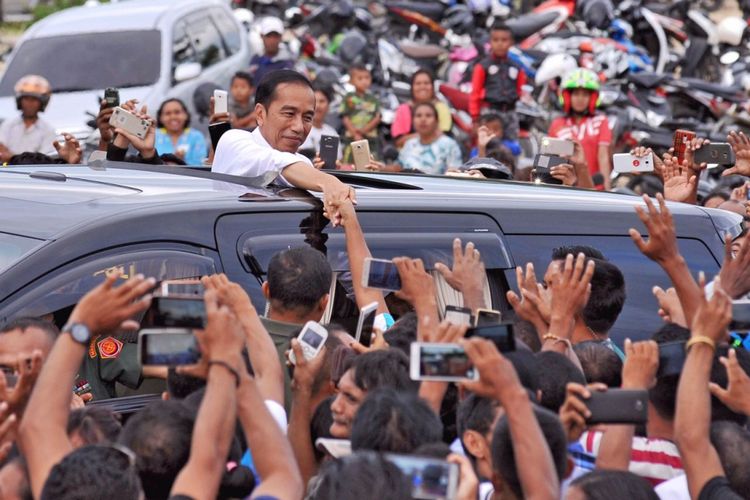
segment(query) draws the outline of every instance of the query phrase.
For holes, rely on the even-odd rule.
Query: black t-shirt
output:
[[[742,500],[744,499],[732,490],[726,477],[722,476],[718,476],[713,478],[706,483],[698,496],[698,500]]]

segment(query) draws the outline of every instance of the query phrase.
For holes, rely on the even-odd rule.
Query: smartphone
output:
[[[321,138],[319,156],[325,162],[324,168],[332,170],[336,168],[336,161],[338,157],[339,143],[339,138],[335,136],[322,135]]]
[[[142,366],[169,366],[190,365],[198,363],[201,357],[200,349],[197,340],[191,330],[179,328],[160,329],[141,329],[138,336],[138,345],[139,361]]]
[[[734,165],[736,160],[734,151],[729,143],[712,143],[711,144],[703,146],[694,153],[694,163],[699,164],[704,163],[718,165]]]
[[[111,116],[109,123],[113,127],[122,129],[142,139],[146,137],[148,131],[151,125],[150,121],[138,117],[134,114],[118,106],[114,110]]]
[[[204,328],[207,320],[206,317],[205,304],[202,298],[174,297],[153,297],[149,308],[144,317],[143,323],[146,327],[193,328]]]
[[[680,375],[686,359],[686,341],[674,341],[659,344],[659,364],[657,373],[657,377]]]
[[[413,499],[434,500],[446,500],[456,498],[459,474],[459,464],[450,463],[446,461],[434,458],[417,456],[392,454],[386,453],[384,457],[397,466],[406,477],[410,478]]]
[[[574,153],[574,143],[569,140],[546,137],[542,137],[540,153],[544,154],[568,157],[572,156]]]
[[[750,332],[750,301],[746,300],[738,300],[732,302],[732,321],[730,322],[729,329],[732,332],[745,333]]]
[[[323,347],[328,337],[328,332],[325,327],[314,321],[308,321],[304,326],[297,338],[301,345],[304,357],[308,360],[315,358]],[[293,349],[290,353],[290,359],[291,363],[296,365],[296,359]]]
[[[104,100],[106,101],[105,108],[112,108],[116,107],[120,105],[120,101],[119,90],[116,88],[106,88],[104,94]]]
[[[214,98],[214,114],[221,114],[228,113],[228,92],[223,90],[218,90],[214,90],[213,96]]]
[[[653,153],[642,157],[638,157],[627,153],[613,154],[613,170],[618,173],[646,172],[650,172],[654,171],[654,166]]]
[[[679,129],[675,131],[673,138],[674,155],[676,156],[680,166],[685,159],[685,154],[687,149],[687,145],[696,137],[696,133],[688,130]]]
[[[466,338],[479,337],[493,341],[499,352],[511,352],[516,350],[515,338],[512,323],[499,323],[494,325],[476,327],[467,331]]]
[[[375,319],[377,312],[378,302],[374,302],[362,307],[360,310],[356,332],[355,336],[355,340],[365,346],[370,346]]]
[[[205,288],[201,282],[196,280],[177,280],[175,281],[163,281],[160,287],[162,296],[177,296],[200,297],[202,298],[205,292]]]
[[[478,372],[474,368],[463,347],[458,344],[413,342],[411,346],[410,365],[410,375],[412,380],[443,381],[449,382],[469,379],[478,380]]]
[[[470,309],[456,306],[448,305],[445,310],[444,319],[455,325],[463,325],[472,326],[472,310]]]
[[[476,327],[487,326],[497,324],[501,322],[502,316],[500,312],[495,310],[485,309],[478,309],[474,325]]]
[[[552,176],[550,170],[552,167],[567,163],[567,160],[559,156],[540,154],[536,154],[534,162],[534,168],[532,172],[532,182],[539,184],[541,183],[562,185],[562,181]]]
[[[401,290],[401,280],[397,269],[393,261],[389,260],[370,258],[366,258],[364,262],[363,282],[362,285],[367,288],[374,288],[393,291]]]
[[[591,417],[586,422],[590,424],[645,424],[648,419],[648,390],[609,389],[605,392],[591,391],[591,398],[583,400],[591,413]]]
[[[220,122],[212,124],[208,126],[211,141],[214,151],[217,149],[220,140],[223,134],[228,131],[232,129],[231,122]]]
[[[355,170],[365,170],[370,161],[370,152],[368,140],[364,139],[362,140],[351,142],[352,154],[355,167]]]

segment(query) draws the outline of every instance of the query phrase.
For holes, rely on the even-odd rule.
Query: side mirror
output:
[[[173,78],[176,83],[180,83],[189,80],[197,78],[201,74],[202,70],[202,64],[195,62],[190,62],[186,63],[183,63],[177,66],[174,71],[174,76]]]

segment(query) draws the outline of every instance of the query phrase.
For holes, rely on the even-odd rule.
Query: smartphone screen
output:
[[[369,346],[371,342],[374,324],[377,313],[377,308],[364,312],[360,312],[361,317],[358,323],[361,326],[356,333],[355,340],[367,347]]]
[[[489,326],[479,326],[467,331],[466,338],[477,337],[484,338],[492,341],[496,346],[500,352],[511,352],[516,350],[515,340],[512,323],[497,323]]]
[[[421,380],[437,379],[442,380],[462,380],[475,378],[475,371],[473,365],[462,346],[454,344],[414,343],[412,349],[412,353],[419,361],[419,367],[416,379]]]
[[[410,478],[412,486],[412,498],[431,500],[455,498],[456,492],[458,472],[458,465],[437,459],[407,455],[385,454],[385,458],[395,464],[406,477]]]
[[[204,286],[200,283],[178,282],[162,282],[162,295],[166,296],[173,295],[203,297],[205,290]]]
[[[145,316],[144,322],[145,326],[158,327],[205,328],[206,318],[205,304],[202,298],[153,297],[152,304]]]
[[[470,309],[450,305],[446,307],[444,319],[455,325],[465,325],[470,326],[472,314]]]
[[[318,349],[325,340],[325,338],[321,335],[311,328],[307,328],[301,336],[301,341],[307,344],[314,349]]]
[[[195,336],[189,331],[182,332],[142,332],[139,339],[142,365],[172,366],[196,364],[201,358],[199,347]]]
[[[401,280],[395,265],[391,260],[369,259],[369,271],[367,275],[367,280],[366,287],[390,290],[401,290]]]
[[[659,344],[659,364],[657,373],[657,377],[670,376],[677,375],[681,373],[686,358],[685,341],[676,341]]]

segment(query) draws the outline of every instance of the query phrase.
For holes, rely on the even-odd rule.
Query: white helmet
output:
[[[744,32],[748,25],[746,21],[739,17],[735,16],[729,16],[719,22],[717,28],[719,41],[733,46],[738,46],[741,44]]]
[[[534,82],[539,85],[551,81],[556,78],[561,78],[572,71],[578,68],[577,60],[572,55],[564,53],[550,54],[543,60],[538,69],[534,78]]]

